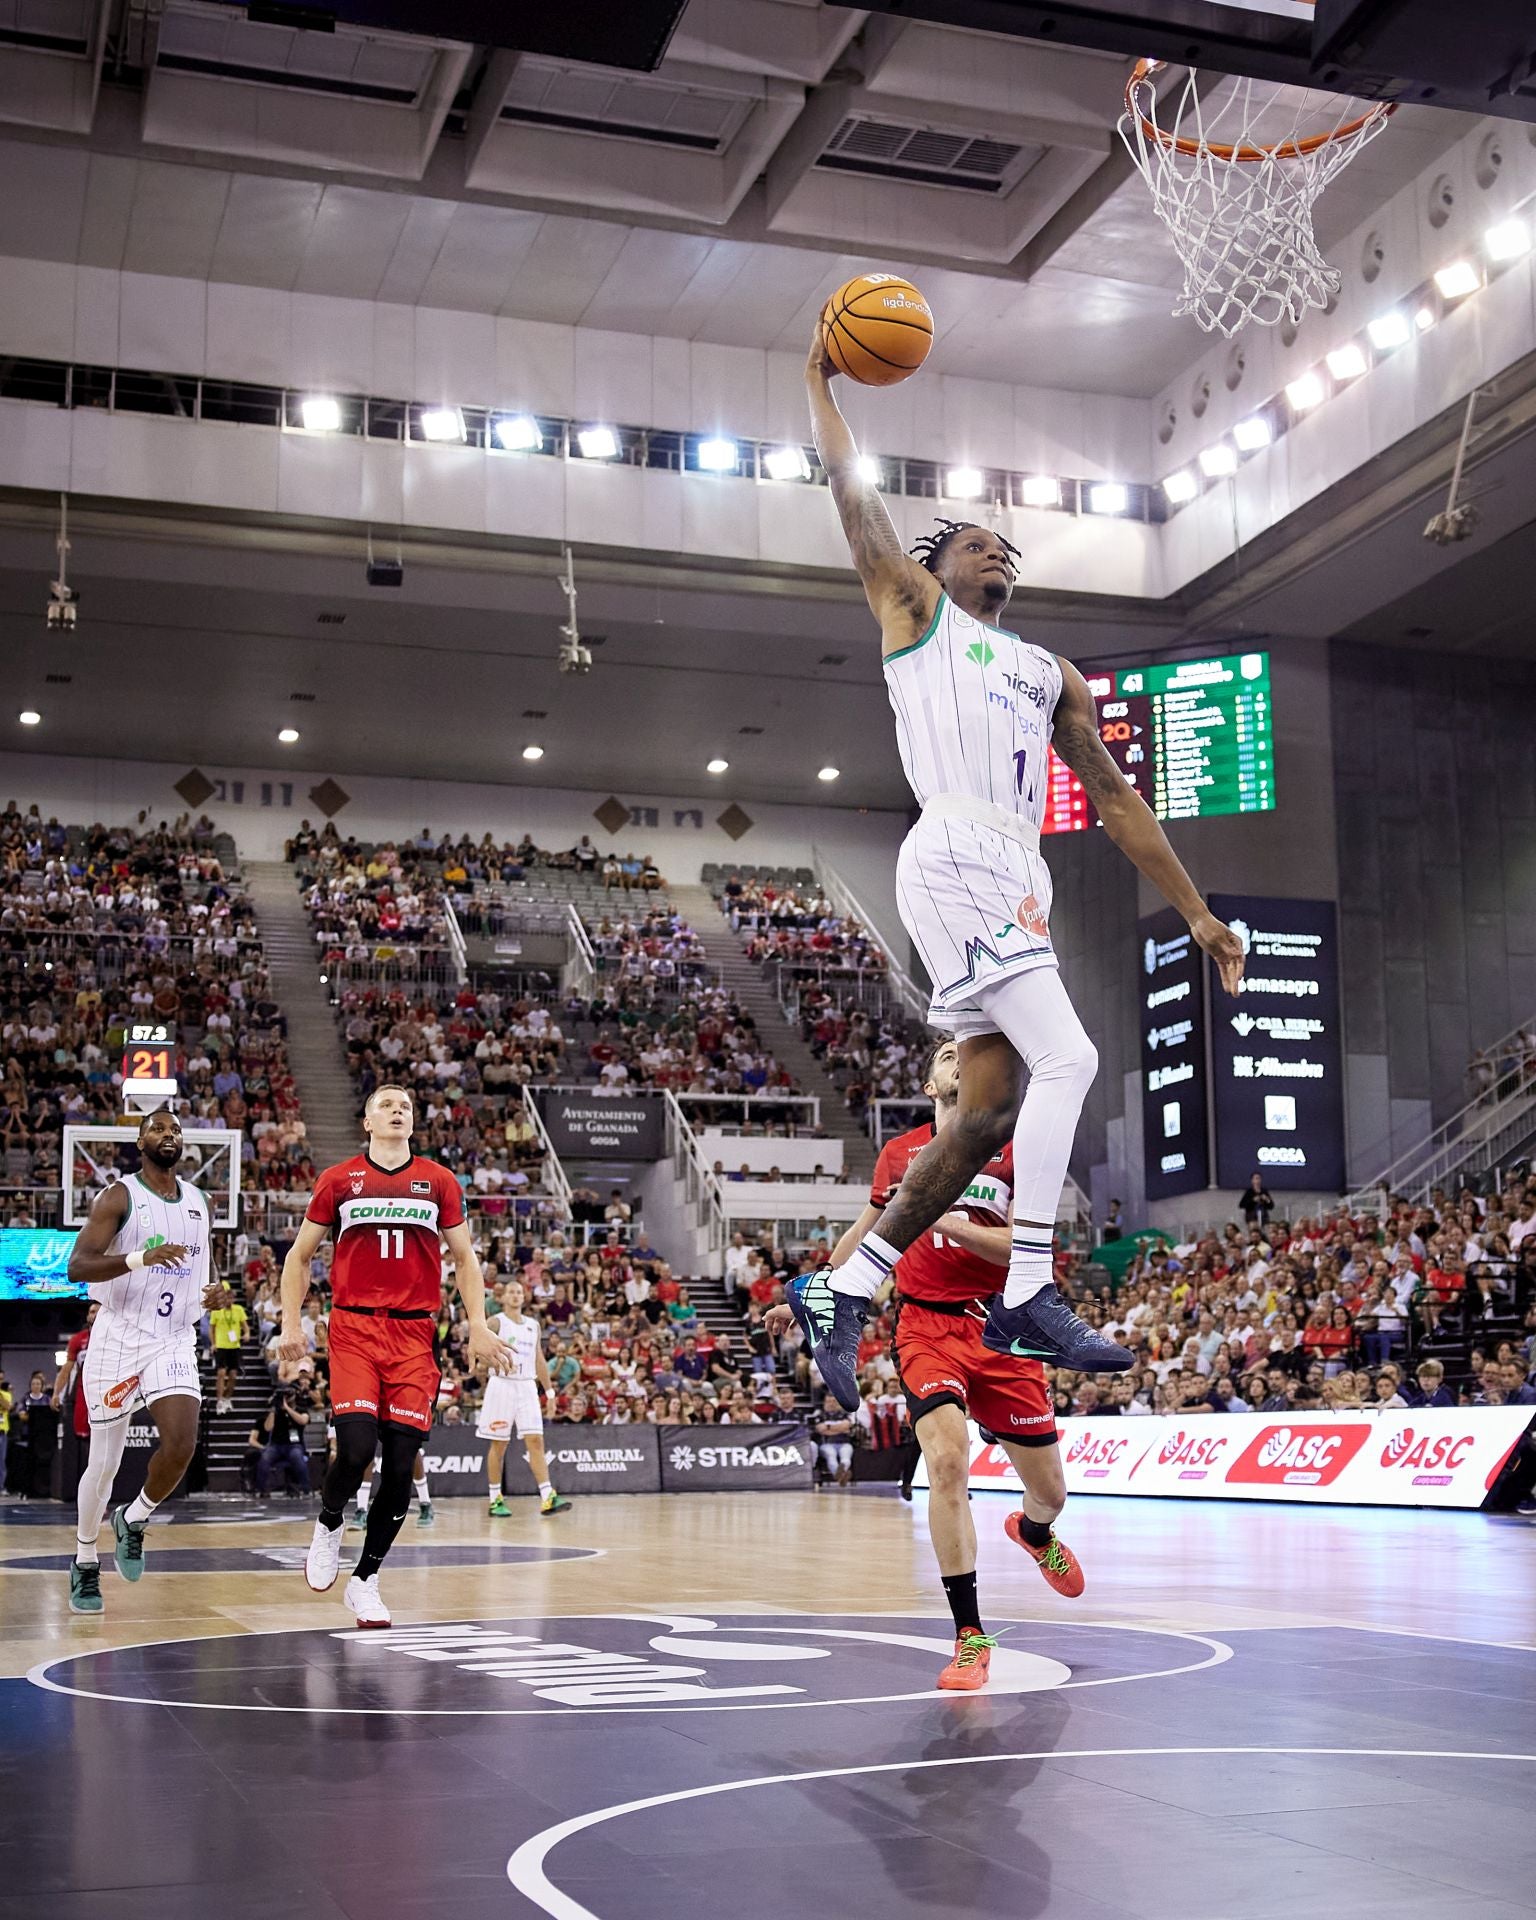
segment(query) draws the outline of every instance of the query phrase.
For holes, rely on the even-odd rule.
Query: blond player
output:
[[[537,1320],[523,1312],[524,1290],[521,1280],[509,1279],[499,1292],[502,1310],[492,1324],[492,1330],[514,1354],[511,1372],[490,1377],[475,1432],[490,1442],[487,1464],[491,1516],[501,1518],[513,1512],[502,1496],[502,1476],[506,1452],[513,1434],[522,1440],[528,1463],[538,1485],[542,1514],[546,1516],[568,1509],[571,1503],[556,1492],[549,1478],[540,1399],[553,1391]]]

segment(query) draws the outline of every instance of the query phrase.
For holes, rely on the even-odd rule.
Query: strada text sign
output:
[[[1529,1408],[1491,1407],[1284,1416],[1259,1414],[1072,1418],[1061,1422],[1061,1446],[1068,1492],[1476,1509],[1481,1506],[1504,1464],[1532,1420]],[[982,1440],[972,1426],[970,1487],[1014,1490],[1020,1485],[1003,1449]]]

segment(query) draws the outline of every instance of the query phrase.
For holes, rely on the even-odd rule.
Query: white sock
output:
[[[430,1493],[428,1480],[424,1471],[413,1483],[413,1490],[420,1505],[425,1506],[430,1505]]]
[[[80,1539],[77,1534],[77,1545],[76,1562],[82,1566],[93,1566],[99,1564],[99,1554],[97,1542],[94,1538],[90,1540]]]
[[[142,1491],[128,1507],[124,1517],[126,1524],[135,1527],[143,1527],[156,1510],[159,1502],[149,1500]]]
[[[865,1236],[849,1259],[832,1274],[830,1284],[834,1292],[870,1300],[888,1280],[900,1256],[899,1252],[872,1231]]]
[[[1050,1285],[1054,1278],[1052,1255],[1054,1237],[1052,1228],[1028,1222],[1016,1222],[1011,1237],[1010,1259],[1003,1300],[1005,1309],[1015,1307]]]
[[[365,1482],[359,1486],[356,1496],[355,1503],[359,1511],[366,1513],[370,1502],[370,1484]]]
[[[539,1492],[542,1500],[547,1501],[553,1498],[555,1489],[548,1480],[539,1483]]]
[[[501,1496],[501,1487],[497,1484],[490,1484],[488,1487],[488,1499],[490,1504],[494,1504]]]

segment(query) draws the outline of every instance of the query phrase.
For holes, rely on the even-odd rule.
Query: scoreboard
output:
[[[1097,703],[1100,736],[1118,767],[1160,819],[1184,819],[1273,809],[1275,794],[1269,654],[1260,652],[1084,674]],[[1076,776],[1052,752],[1043,833],[1083,830],[1097,824],[1097,812]]]

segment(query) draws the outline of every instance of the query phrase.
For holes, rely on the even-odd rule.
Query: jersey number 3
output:
[[[376,1228],[380,1244],[380,1259],[398,1258],[404,1258],[405,1252],[404,1230],[400,1228],[390,1229]]]

